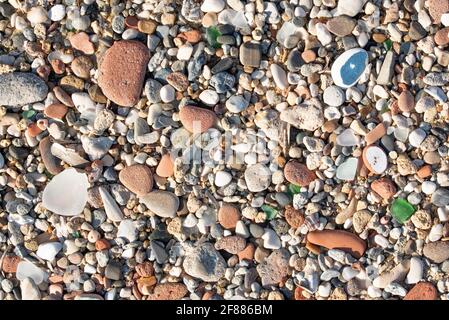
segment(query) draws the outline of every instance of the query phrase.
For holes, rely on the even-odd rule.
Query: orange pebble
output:
[[[432,175],[432,169],[431,165],[424,165],[424,166],[420,168],[417,172],[417,176],[422,179],[426,178]]]
[[[30,123],[27,128],[27,132],[30,137],[35,137],[39,135],[43,130],[39,128],[39,126],[35,123]]]
[[[109,249],[111,246],[108,240],[104,239],[100,239],[96,241],[95,246],[95,247],[97,251],[101,251],[107,249]]]

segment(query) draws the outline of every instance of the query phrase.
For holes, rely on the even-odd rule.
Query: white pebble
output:
[[[168,103],[168,102],[172,102],[175,98],[175,91],[173,87],[171,85],[167,84],[162,87],[160,91],[160,96],[162,101]]]

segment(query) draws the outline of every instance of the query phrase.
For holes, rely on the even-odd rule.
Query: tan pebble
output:
[[[284,171],[284,175],[287,181],[293,184],[301,186],[307,186],[316,179],[315,173],[307,168],[307,166],[297,161],[293,160],[288,162],[285,166]]]
[[[79,77],[83,79],[89,79],[90,77],[90,71],[94,66],[94,65],[88,56],[79,56],[74,59],[71,64],[71,68],[74,74]]]
[[[53,92],[58,100],[62,103],[69,107],[73,107],[74,105],[74,104],[71,98],[61,87],[57,86],[56,85],[53,89]]]
[[[212,12],[209,12],[204,15],[202,19],[202,23],[203,27],[207,28],[213,26],[217,24],[218,20],[217,14]]]
[[[434,24],[439,24],[441,20],[441,16],[445,13],[449,12],[449,1],[447,0],[428,0],[427,3],[429,9],[428,9],[431,16]]]
[[[246,248],[246,241],[243,237],[237,236],[226,236],[217,240],[215,244],[215,248],[218,250],[224,250],[232,254],[237,254]]]
[[[221,225],[226,229],[233,229],[236,227],[236,223],[240,220],[240,213],[237,207],[231,204],[224,203],[221,207],[218,212],[218,220]]]
[[[157,23],[151,20],[140,20],[137,25],[138,30],[143,33],[148,34],[152,34],[155,32],[157,25]]]
[[[308,49],[310,50],[305,50],[301,55],[302,59],[307,63],[311,63],[311,62],[315,61],[316,57],[316,55],[315,51]]]

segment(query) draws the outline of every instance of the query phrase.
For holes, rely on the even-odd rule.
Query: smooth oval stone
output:
[[[162,156],[160,161],[156,169],[156,174],[160,176],[161,177],[169,177],[173,175],[174,171],[174,166],[172,158],[170,154],[166,154]]]
[[[32,73],[14,72],[0,75],[0,104],[6,106],[19,106],[44,100],[46,97],[48,92],[48,88],[44,80]]]
[[[366,167],[372,172],[376,174],[381,174],[387,169],[388,163],[388,159],[386,153],[379,147],[371,145],[364,148],[362,156],[363,161]]]
[[[423,252],[424,256],[432,261],[432,262],[437,263],[441,263],[448,259],[449,259],[449,242],[447,241],[435,241],[437,242],[432,242],[424,244]]]
[[[273,77],[273,79],[276,85],[282,90],[288,87],[287,75],[286,74],[285,70],[280,67],[280,66],[276,64],[272,64],[270,67],[270,70]]]
[[[99,72],[98,84],[102,90],[105,96],[120,106],[129,107],[135,104],[139,100],[145,76],[146,67],[149,60],[149,51],[146,46],[139,42],[131,40],[123,40],[114,42],[113,46],[107,50],[100,65]]]
[[[308,233],[307,238],[308,241],[314,244],[325,247],[328,249],[339,249],[348,252],[354,256],[354,257],[359,258],[364,254],[366,247],[366,243],[360,238],[354,234],[346,231],[340,230],[324,230],[320,231],[313,231]]]
[[[316,176],[314,172],[308,169],[307,166],[296,161],[289,161],[285,166],[284,171],[284,175],[287,180],[288,181],[293,184],[301,186],[308,186],[311,182],[315,180]]]
[[[76,216],[82,212],[88,199],[88,194],[87,190],[89,186],[88,180],[86,174],[80,173],[75,168],[69,168],[56,175],[47,185],[44,190],[42,199],[42,203],[45,208],[57,214],[67,216]]]
[[[385,177],[384,176],[383,178],[373,181],[371,185],[371,189],[383,198],[383,199],[388,200],[393,197],[397,190],[395,184],[389,179]]]
[[[62,248],[62,244],[58,242],[48,242],[50,243],[46,243],[40,244],[36,253],[39,257],[43,259],[48,261],[52,261],[58,253]]]
[[[216,120],[216,116],[214,112],[206,109],[193,106],[185,106],[180,109],[179,113],[179,117],[181,122],[186,129],[190,132],[195,133],[201,133],[205,131],[213,126]]]
[[[346,159],[346,161],[339,165],[338,169],[337,167],[336,177],[341,180],[350,181],[354,180],[356,175],[358,166],[358,162],[359,162],[357,158],[349,157],[351,158]]]
[[[43,163],[44,163],[45,167],[48,171],[50,173],[53,175],[57,175],[58,173],[62,172],[64,168],[61,164],[59,159],[54,156],[51,152],[51,149],[52,145],[50,137],[46,137],[40,141],[39,145],[39,149]]]
[[[119,179],[122,184],[132,192],[140,196],[148,193],[152,191],[153,185],[153,175],[149,167],[145,165],[137,164],[125,168],[120,171],[119,175]]]
[[[179,198],[174,194],[170,192],[161,190],[155,190],[143,196],[139,197],[140,202],[141,202],[152,212],[157,215],[161,217],[175,217],[179,206]]]
[[[226,102],[226,107],[229,111],[234,113],[238,113],[243,111],[248,107],[249,103],[243,96],[239,95],[232,95]]]
[[[250,192],[260,192],[267,189],[271,182],[271,178],[272,174],[268,167],[261,163],[249,166],[246,170],[244,174],[247,187]]]
[[[332,66],[331,71],[332,78],[335,84],[340,87],[344,88],[348,88],[354,85],[359,79],[363,73],[368,62],[368,55],[366,51],[362,49],[358,48],[354,48],[346,51],[337,58]]]
[[[336,139],[336,143],[341,146],[354,146],[359,144],[360,142],[360,138],[354,134],[353,130],[349,128],[349,129],[344,130],[341,134],[338,135]]]
[[[23,280],[27,278],[29,278],[33,279],[34,283],[38,285],[39,284],[46,280],[47,276],[46,272],[43,271],[43,270],[32,263],[28,261],[25,260],[18,263],[16,274],[17,279],[22,281]]]

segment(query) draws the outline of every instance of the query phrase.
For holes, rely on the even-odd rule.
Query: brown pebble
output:
[[[174,72],[170,74],[166,77],[166,81],[178,91],[183,92],[187,90],[189,86],[189,82],[187,78],[183,73],[179,72]]]
[[[417,284],[408,292],[404,298],[404,300],[438,300],[438,294],[437,290],[433,284],[429,282],[421,282]]]
[[[372,182],[371,187],[374,192],[375,192],[384,199],[387,200],[391,199],[397,191],[395,184],[389,179],[385,177],[379,179]]]
[[[71,68],[74,74],[79,77],[83,79],[89,79],[90,77],[90,71],[94,66],[94,65],[90,58],[86,56],[79,56],[74,59],[71,64]]]
[[[164,154],[161,158],[158,165],[156,169],[156,174],[161,177],[169,177],[173,175],[174,171],[174,166],[172,158],[170,154]]]
[[[162,284],[157,284],[154,289],[153,293],[149,295],[148,300],[179,300],[184,297],[187,293],[188,292],[187,288],[184,284],[180,283],[164,283]]]
[[[21,260],[21,258],[15,255],[5,255],[3,259],[2,268],[3,272],[8,273],[14,273],[17,271],[17,267],[19,263]]]
[[[316,176],[314,172],[308,169],[306,165],[294,160],[288,162],[285,166],[284,171],[284,175],[287,181],[293,184],[300,186],[308,186],[311,182],[315,180]]]
[[[61,60],[55,59],[53,60],[51,60],[50,63],[54,72],[59,75],[64,73],[65,71],[65,65]]]
[[[53,89],[53,92],[58,100],[65,105],[69,107],[73,107],[74,105],[74,104],[71,98],[61,87],[57,86],[56,85]]]
[[[47,171],[53,175],[55,175],[61,172],[64,168],[61,164],[59,159],[52,155],[51,150],[51,145],[52,143],[50,137],[47,136],[40,141],[39,146],[39,151],[43,162]]]
[[[236,227],[236,223],[240,220],[240,213],[237,207],[231,204],[225,203],[224,203],[218,211],[218,220],[221,226],[222,226],[226,229],[233,229]]]
[[[214,112],[210,110],[198,107],[192,106],[185,106],[180,109],[179,114],[179,118],[184,127],[190,132],[195,133],[200,133],[204,132],[215,124],[216,116]]]
[[[62,104],[52,104],[44,108],[44,114],[48,117],[54,119],[61,119],[64,117],[68,110],[68,108],[66,105]]]
[[[148,61],[150,57],[148,48],[140,42],[131,40],[122,40],[114,42],[113,46],[106,51],[99,69],[99,73],[98,84],[105,96],[118,105],[126,107],[131,107],[139,100],[143,85]]]
[[[153,185],[153,176],[150,168],[145,165],[137,164],[125,168],[120,171],[119,175],[119,179],[122,184],[128,189],[139,196],[144,195],[152,191]]]
[[[138,23],[139,21],[137,17],[133,16],[127,16],[125,20],[125,25],[129,28],[137,29],[138,27]]]
[[[140,277],[149,277],[154,275],[154,268],[152,263],[148,261],[144,261],[146,262],[141,263],[136,266],[136,271]]]
[[[415,100],[413,95],[408,90],[404,90],[400,95],[398,99],[398,105],[399,109],[403,112],[409,112],[413,110],[415,106]]]
[[[296,229],[303,225],[303,224],[305,220],[304,215],[298,210],[293,207],[293,206],[290,205],[285,208],[285,211],[284,216],[288,224],[292,227]]]

